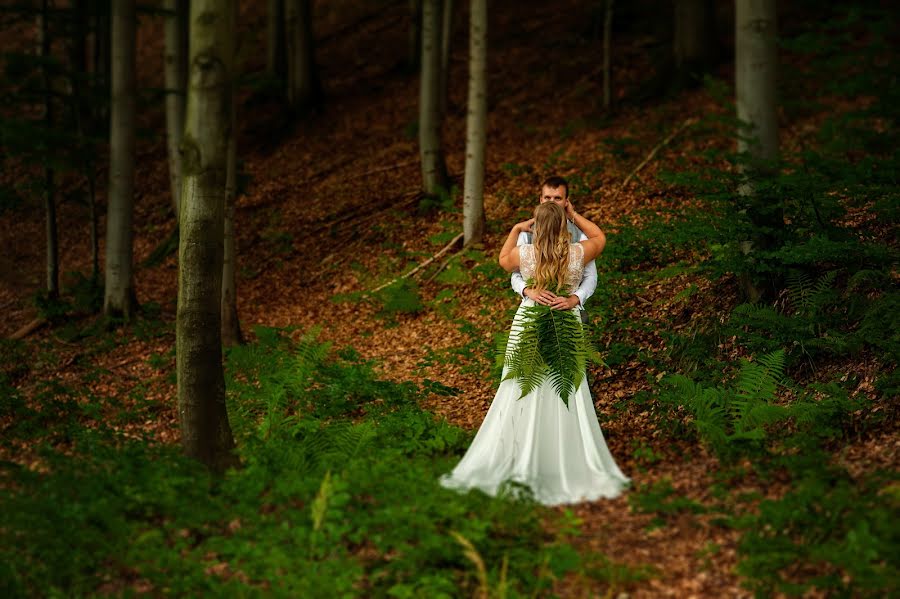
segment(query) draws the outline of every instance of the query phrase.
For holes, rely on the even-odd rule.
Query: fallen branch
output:
[[[40,328],[47,323],[47,319],[43,317],[38,317],[22,327],[11,335],[10,339],[17,340],[23,339]]]
[[[459,255],[465,248],[462,248],[451,255],[447,258],[425,282],[425,285],[429,284],[449,265],[451,261]]]
[[[437,253],[411,270],[405,274],[395,278],[388,282],[381,285],[373,290],[372,293],[377,292],[400,280],[408,278],[432,263],[454,247],[463,237],[463,233],[461,233],[456,236],[445,246]]]
[[[655,157],[660,150],[671,142],[680,132],[696,123],[698,119],[695,116],[687,119],[678,127],[667,136],[664,140],[654,147],[644,160],[628,175],[613,196],[610,202],[614,201],[620,194],[635,175]]]
[[[417,165],[420,163],[419,159],[411,160],[371,169],[364,172],[342,178],[342,182],[364,177],[374,174],[398,169],[406,166]]]

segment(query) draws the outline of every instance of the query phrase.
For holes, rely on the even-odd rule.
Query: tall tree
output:
[[[469,79],[465,173],[464,182],[464,245],[469,245],[481,242],[484,228],[483,190],[485,163],[487,99],[486,80],[487,40],[487,0],[471,0],[470,17]]]
[[[322,90],[315,58],[315,49],[312,24],[312,9],[310,0],[286,0],[286,30],[288,66],[288,100],[295,111],[303,111],[319,106],[322,98]]]
[[[441,0],[423,0],[421,73],[420,80],[419,125],[419,136],[420,152],[424,191],[430,195],[436,195],[441,188],[447,189],[449,181],[441,145],[440,90],[441,45],[440,41],[441,23]]]
[[[449,71],[450,53],[453,23],[453,0],[443,0],[441,26],[441,56],[439,97],[440,105],[440,114],[442,119],[446,116],[448,104]]]
[[[411,25],[409,31],[407,54],[407,66],[411,72],[420,68],[421,48],[422,4],[423,0],[409,0],[409,7],[411,19]]]
[[[223,263],[221,307],[222,320],[221,324],[223,344],[227,346],[235,345],[244,342],[238,315],[236,299],[236,279],[235,275],[236,259],[234,228],[235,206],[237,190],[237,132],[235,74],[232,78],[230,123],[231,135],[229,139],[226,167],[225,202],[223,236]]]
[[[604,0],[603,39],[603,105],[604,109],[609,109],[612,103],[611,88],[611,45],[612,31],[613,9],[614,0]]]
[[[46,255],[46,290],[49,297],[54,298],[59,294],[58,234],[55,196],[55,172],[49,161],[49,148],[44,149],[44,188]],[[46,137],[50,135],[54,120],[53,107],[53,78],[51,72],[51,42],[49,30],[49,22],[50,8],[48,0],[43,0],[37,19],[37,53],[41,60],[41,74],[43,93],[43,115],[46,131]]]
[[[107,315],[131,317],[136,307],[132,273],[133,251],[132,221],[133,217],[135,139],[136,73],[136,0],[112,0],[112,32],[113,58],[111,76],[109,197],[107,210],[105,284],[104,311]]]
[[[183,186],[180,218],[179,281],[176,334],[178,397],[182,442],[185,453],[218,472],[236,463],[233,438],[226,409],[221,336],[221,305],[223,262],[223,236],[228,153],[232,129],[235,0],[192,0],[190,16],[190,70],[184,141]]]
[[[754,191],[754,179],[769,173],[778,157],[778,146],[776,100],[776,80],[777,64],[775,0],[736,0],[735,24],[736,28],[736,66],[735,89],[737,117],[741,125],[737,135],[737,149],[745,157],[744,168],[746,182],[740,189],[748,215],[759,232],[754,239],[741,242],[745,254],[752,254],[753,250],[765,248],[770,243],[769,234],[761,232],[780,229],[784,221],[778,210]],[[745,293],[752,301],[757,301],[762,291],[747,280],[742,282]]]
[[[187,74],[188,36],[188,0],[165,0],[164,7],[167,12],[164,30],[165,56],[166,117],[170,184],[173,208],[176,219],[179,212],[179,201],[181,189],[181,162],[180,146],[184,130],[185,94]]]
[[[714,54],[715,37],[714,32],[714,6],[712,0],[674,0],[674,27],[673,46],[674,80],[675,85],[683,87],[697,82],[710,65]]]
[[[267,73],[283,82],[287,79],[287,61],[285,23],[285,0],[268,0],[267,11]]]

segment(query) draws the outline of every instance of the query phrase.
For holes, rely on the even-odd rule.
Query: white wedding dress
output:
[[[629,481],[616,464],[607,447],[600,427],[585,377],[566,406],[548,380],[521,400],[520,382],[513,379],[502,381],[486,416],[469,449],[453,471],[439,479],[443,486],[457,490],[478,489],[495,496],[508,481],[529,487],[535,499],[546,506],[617,497]],[[574,243],[570,248],[570,260],[567,281],[570,291],[578,287],[583,271],[583,246]],[[535,266],[534,246],[524,244],[520,248],[520,272],[526,280],[534,274]],[[508,349],[515,342],[524,307],[535,303],[527,297],[521,304],[513,321]]]

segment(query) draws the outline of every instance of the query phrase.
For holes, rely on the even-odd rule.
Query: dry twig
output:
[[[405,274],[395,278],[387,282],[372,290],[373,293],[377,292],[385,288],[399,280],[407,278],[426,267],[433,262],[438,259],[454,247],[463,237],[463,233],[461,233],[456,236],[445,246],[440,251]]]
[[[655,146],[640,164],[628,175],[612,197],[610,202],[614,201],[627,185],[634,176],[655,157],[660,150],[671,142],[680,132],[696,123],[698,119],[695,116],[687,119],[678,127],[669,134],[665,139]]]

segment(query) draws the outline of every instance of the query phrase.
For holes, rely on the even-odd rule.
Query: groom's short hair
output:
[[[552,189],[563,187],[565,190],[565,197],[569,196],[568,195],[568,183],[566,179],[560,176],[550,176],[543,181],[541,188],[548,187]]]

